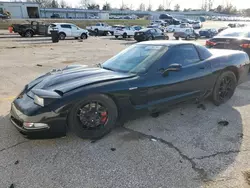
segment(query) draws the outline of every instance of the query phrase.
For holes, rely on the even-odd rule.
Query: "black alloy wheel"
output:
[[[106,107],[102,104],[96,101],[92,101],[90,102],[89,102],[80,107],[79,108],[77,113],[78,119],[82,125],[83,128],[86,129],[97,129],[101,127],[101,126],[105,126],[106,123],[108,119],[108,111]]]
[[[113,100],[105,95],[100,94],[94,95],[89,96],[82,100],[77,102],[72,109],[69,114],[68,119],[68,125],[72,128],[76,135],[82,138],[97,139],[102,137],[107,134],[115,127],[118,115],[117,107]]]
[[[237,85],[237,81],[236,77],[234,73],[230,71],[225,71],[227,72],[223,72],[219,77],[215,85],[213,93],[213,101],[215,105],[219,105],[224,103],[228,101],[233,95]]]

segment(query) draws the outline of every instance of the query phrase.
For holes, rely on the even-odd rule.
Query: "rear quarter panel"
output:
[[[229,70],[233,71],[236,75],[238,82],[238,84],[240,84],[246,81],[248,76],[250,61],[249,63],[249,58],[247,54],[241,51],[227,50],[210,50],[210,53],[211,51],[213,55],[209,60],[211,64],[212,71],[215,75],[216,81],[217,79],[217,77],[224,71]]]

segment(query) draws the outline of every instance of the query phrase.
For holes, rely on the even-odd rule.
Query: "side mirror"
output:
[[[181,64],[171,64],[171,66],[170,64],[168,68],[164,70],[163,75],[164,76],[168,76],[168,73],[171,71],[177,72],[181,70],[182,66]]]

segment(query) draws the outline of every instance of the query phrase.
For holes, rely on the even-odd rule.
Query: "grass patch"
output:
[[[68,23],[72,23],[82,28],[86,28],[86,26],[94,25],[95,24],[99,22],[103,22],[108,24],[110,25],[114,25],[118,24],[123,25],[147,25],[151,22],[148,20],[82,20],[64,19],[39,19],[38,21],[44,22],[47,23],[56,23],[56,22],[60,23],[64,22]],[[0,20],[0,29],[8,29],[9,26],[13,24],[18,24],[27,23],[27,20],[23,19],[24,20]]]

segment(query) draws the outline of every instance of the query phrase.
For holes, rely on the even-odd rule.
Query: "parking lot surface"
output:
[[[73,133],[69,132],[66,137],[51,139],[33,140],[27,139],[14,128],[9,121],[8,116],[11,102],[26,84],[40,75],[54,68],[61,68],[71,64],[81,64],[93,66],[106,60],[131,44],[135,43],[134,39],[122,40],[116,40],[113,36],[101,37],[91,37],[86,40],[67,40],[52,44],[50,38],[37,37],[31,38],[22,38],[17,35],[11,35],[2,29],[0,33],[0,137],[0,188],[7,188],[13,185],[18,188],[65,188],[107,188],[129,188],[145,187],[154,188],[220,188],[224,187],[237,188],[245,188],[250,187],[250,87],[250,81],[240,85],[232,99],[227,103],[218,107],[214,106],[209,100],[203,101],[201,105],[190,103],[179,105],[172,110],[161,113],[159,117],[144,116],[138,119],[126,123],[123,127],[119,127],[102,139],[95,142],[78,138]],[[219,22],[213,27],[224,26],[223,22]],[[204,45],[204,39],[196,41]],[[208,22],[212,26],[214,23]]]

